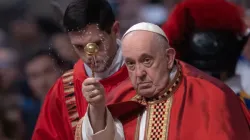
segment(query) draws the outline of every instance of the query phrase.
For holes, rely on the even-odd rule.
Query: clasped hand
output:
[[[97,109],[101,109],[105,108],[105,90],[103,86],[99,81],[100,80],[98,80],[94,78],[87,78],[87,80],[86,78],[82,84],[82,91],[84,96],[86,100],[89,104]]]

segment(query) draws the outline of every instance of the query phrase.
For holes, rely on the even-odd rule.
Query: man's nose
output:
[[[85,60],[86,58],[87,62],[92,62],[94,60],[93,57],[94,56],[86,55]]]
[[[146,71],[141,67],[143,66],[138,65],[136,68],[136,76],[142,78],[140,77],[144,77],[146,75]]]
[[[41,77],[40,81],[41,79],[41,83],[42,85],[46,85],[47,83],[47,81],[48,79],[44,77],[47,77],[47,75],[43,75],[45,76]]]
[[[91,57],[93,56],[87,56],[87,60],[90,62],[91,62],[93,58]]]

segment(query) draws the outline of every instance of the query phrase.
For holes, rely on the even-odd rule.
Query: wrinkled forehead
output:
[[[85,27],[85,28],[78,31],[72,31],[68,32],[68,34],[72,44],[86,42],[95,42],[96,40],[105,39],[107,33],[106,32],[101,30],[98,25],[92,24],[94,25],[89,25]]]
[[[55,60],[51,57],[47,55],[41,55],[39,56],[38,56],[34,58],[28,63],[27,62],[26,68],[28,69],[32,68],[36,68],[36,70],[38,65],[39,67],[37,68],[41,68],[41,69],[45,67],[53,65],[54,66],[56,66],[56,60]]]

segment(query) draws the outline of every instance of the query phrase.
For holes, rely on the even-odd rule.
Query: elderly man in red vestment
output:
[[[66,27],[69,37],[74,49],[80,58],[80,60],[75,64],[74,69],[66,73],[60,78],[57,81],[47,94],[36,125],[32,139],[35,140],[74,140],[75,127],[80,118],[83,117],[86,111],[88,104],[82,94],[82,84],[85,80],[85,84],[91,82],[92,70],[93,69],[95,73],[95,78],[98,79],[98,83],[102,84],[107,97],[109,93],[111,93],[118,87],[127,83],[124,81],[129,81],[127,69],[124,64],[124,60],[121,53],[120,41],[117,39],[119,35],[119,23],[116,21],[110,5],[106,0],[76,0],[67,7],[64,17],[64,26]],[[85,54],[85,46],[90,43],[94,43],[99,46],[98,54],[94,57]],[[126,86],[126,89],[118,91],[129,93],[130,91],[134,91],[132,85],[130,86]],[[109,103],[115,100],[109,100],[108,103]],[[117,95],[121,93],[116,92]],[[93,66],[93,62],[96,64]]]
[[[122,51],[132,84],[136,90],[137,94],[130,92],[135,96],[130,99],[124,96],[123,101],[119,103],[109,105],[107,110],[105,106],[105,98],[94,98],[98,96],[104,97],[100,91],[99,94],[92,93],[92,90],[105,90],[99,86],[92,84],[83,86],[84,96],[91,103],[86,114],[77,125],[76,136],[75,140],[85,140],[89,139],[94,140],[108,139],[123,140],[145,140],[206,140],[246,140],[250,139],[250,117],[246,108],[237,97],[232,90],[220,81],[193,67],[181,61],[175,59],[175,50],[169,46],[167,37],[161,28],[156,25],[149,23],[138,23],[130,28],[123,36],[122,45]],[[104,117],[101,119],[97,120],[94,115]],[[121,97],[116,98],[114,93],[113,101]]]

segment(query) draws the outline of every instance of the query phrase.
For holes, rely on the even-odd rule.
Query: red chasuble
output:
[[[245,106],[233,92],[230,88],[220,81],[211,77],[206,74],[187,64],[179,61],[177,65],[178,67],[178,71],[174,79],[167,88],[167,89],[164,95],[147,100],[138,95],[134,96],[129,102],[125,97],[122,103],[118,103],[108,106],[113,116],[119,118],[123,125],[126,140],[138,140],[140,129],[140,114],[147,108],[147,113],[146,128],[144,136],[146,140],[151,140],[155,139],[160,140],[250,140],[250,116]],[[117,100],[122,101],[119,97],[113,96],[113,101]]]
[[[61,77],[55,84],[48,93],[45,100],[38,119],[33,135],[32,140],[74,140],[74,133],[76,125],[80,118],[84,117],[87,107],[87,103],[81,91],[82,83],[87,77],[84,68],[83,63],[80,59],[75,65],[73,70],[68,72]],[[122,86],[123,81],[129,81],[128,76],[127,70],[124,65],[120,70],[111,76],[107,78],[100,81],[103,85],[105,89],[108,97],[110,92],[116,91],[116,97],[119,97],[120,91],[125,93],[121,95],[130,95],[130,92],[134,92],[132,85],[126,86]],[[123,87],[123,90],[116,90],[117,87]],[[106,103],[115,103],[110,100]]]

